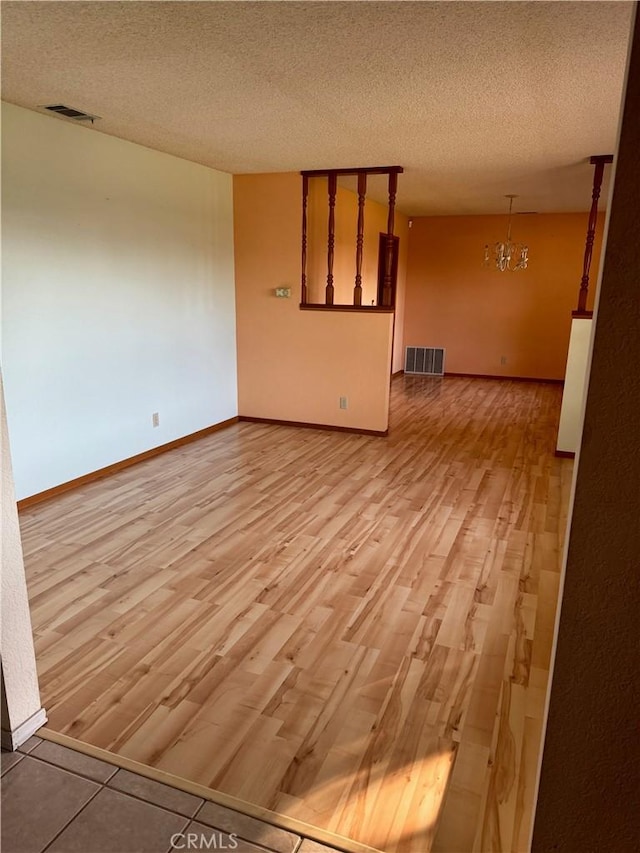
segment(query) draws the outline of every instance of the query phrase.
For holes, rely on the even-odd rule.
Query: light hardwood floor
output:
[[[484,380],[403,377],[393,382],[391,434],[386,438],[243,423],[20,513],[43,702],[54,730],[391,853],[526,850],[559,583],[559,565],[573,463],[553,457],[561,390],[554,385]]]

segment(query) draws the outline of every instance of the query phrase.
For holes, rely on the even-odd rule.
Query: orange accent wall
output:
[[[571,312],[576,309],[584,253],[588,213],[576,213],[515,216],[513,222],[513,239],[525,241],[529,247],[529,268],[523,271],[502,273],[483,267],[484,246],[505,238],[507,226],[507,216],[429,217],[415,218],[410,233],[403,346],[436,346],[446,348],[445,372],[554,379],[564,379],[571,323]],[[590,279],[588,308],[592,308],[598,275],[604,218],[602,213],[598,219]]]
[[[301,176],[296,173],[234,176],[234,223],[239,415],[325,424],[381,431],[387,429],[393,318],[391,313],[351,313],[300,310],[301,236]],[[274,293],[276,287],[291,287],[291,299],[277,298]],[[348,409],[339,409],[339,399],[342,395],[348,397]]]

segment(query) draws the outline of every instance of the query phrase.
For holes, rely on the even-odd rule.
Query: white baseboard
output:
[[[3,749],[11,751],[15,750],[37,732],[47,721],[47,717],[44,708],[40,709],[15,729],[11,731],[2,729],[1,734],[1,745]]]

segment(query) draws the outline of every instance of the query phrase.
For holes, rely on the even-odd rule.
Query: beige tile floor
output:
[[[222,850],[240,853],[336,853],[335,849],[112,765],[59,745],[33,737],[15,752],[2,752],[2,817],[1,848],[4,853],[153,853],[170,853],[181,850]]]

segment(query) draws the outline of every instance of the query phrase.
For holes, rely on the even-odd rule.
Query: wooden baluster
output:
[[[357,229],[356,252],[356,270],[353,305],[361,306],[362,302],[362,269],[364,234],[364,211],[367,180],[366,172],[358,174],[358,210]]]
[[[328,179],[329,213],[328,226],[328,243],[327,266],[327,283],[325,291],[325,305],[334,305],[333,267],[334,259],[335,231],[335,208],[337,188],[337,174],[334,172],[329,172]]]
[[[613,162],[613,155],[598,155],[590,157],[590,163],[595,165],[592,195],[592,204],[589,217],[583,265],[583,273],[580,285],[577,314],[588,313],[586,308],[588,292],[590,267],[592,259],[597,219],[597,207],[601,189],[605,164]]]
[[[307,278],[306,274],[307,254],[307,214],[308,192],[308,177],[304,175],[302,181],[302,266],[301,289],[301,304],[307,304]]]
[[[392,298],[392,280],[394,232],[394,215],[397,186],[397,173],[392,171],[389,175],[388,189],[389,195],[388,220],[386,240],[385,269],[382,298],[382,305],[387,307],[391,306]]]

